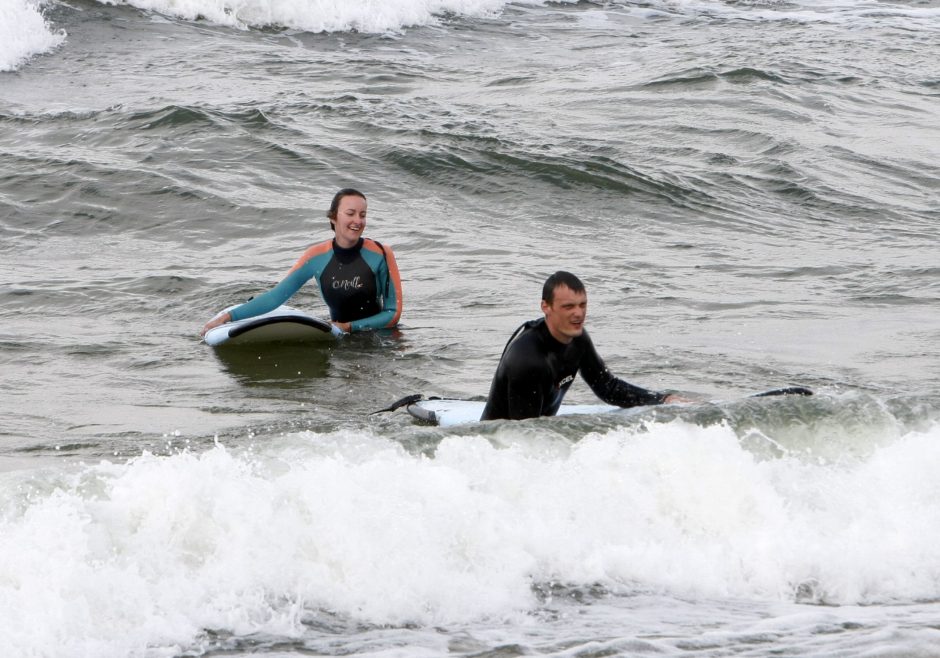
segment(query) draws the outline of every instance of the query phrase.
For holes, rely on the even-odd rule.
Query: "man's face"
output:
[[[540,305],[545,316],[546,324],[553,337],[560,342],[567,344],[574,338],[581,335],[583,331],[583,324],[586,318],[587,298],[586,292],[575,292],[563,284],[555,288],[553,302],[550,304],[543,300]]]

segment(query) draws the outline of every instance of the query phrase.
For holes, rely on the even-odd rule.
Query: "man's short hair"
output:
[[[552,304],[555,290],[560,286],[565,286],[576,293],[585,292],[585,285],[574,275],[565,271],[557,271],[548,277],[543,286],[542,295],[542,300],[548,304]]]

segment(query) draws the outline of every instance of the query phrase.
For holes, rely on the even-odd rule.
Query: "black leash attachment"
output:
[[[808,388],[799,386],[793,386],[769,390],[754,394],[748,397],[762,397],[786,395],[792,395],[809,396],[813,395],[813,391]]]
[[[414,403],[424,399],[424,395],[419,393],[406,396],[394,402],[387,407],[370,413],[370,415],[386,412],[393,412],[400,408]]]

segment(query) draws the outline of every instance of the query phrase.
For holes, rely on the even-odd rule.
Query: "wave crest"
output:
[[[276,26],[312,32],[346,32],[383,33],[400,31],[405,28],[437,24],[441,17],[451,14],[472,17],[483,17],[495,15],[507,5],[506,0],[390,0],[380,3],[363,0],[127,0],[120,3],[189,20],[205,19],[218,24],[242,28]]]
[[[24,64],[30,57],[52,50],[64,41],[66,34],[62,31],[55,31],[48,24],[41,12],[41,4],[31,0],[11,0],[0,6],[0,72],[15,70]]]

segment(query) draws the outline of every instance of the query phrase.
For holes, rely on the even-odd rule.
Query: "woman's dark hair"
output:
[[[334,196],[327,214],[327,216],[330,221],[331,228],[335,229],[334,221],[337,215],[339,204],[344,197],[351,196],[357,196],[366,201],[366,198],[364,194],[357,190],[352,188],[345,188],[338,191]]]
[[[576,293],[585,292],[585,285],[574,275],[565,271],[558,271],[548,277],[543,286],[542,295],[542,300],[549,304],[553,304],[555,289],[563,285],[567,287]]]

